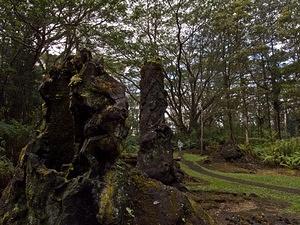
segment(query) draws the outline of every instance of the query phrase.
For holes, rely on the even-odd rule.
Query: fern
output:
[[[260,157],[266,162],[273,164],[284,166],[290,168],[299,168],[300,166],[300,138],[291,138],[293,139],[282,140],[270,143],[265,144],[258,152]]]

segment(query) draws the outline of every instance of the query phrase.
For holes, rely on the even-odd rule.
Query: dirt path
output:
[[[212,177],[224,180],[231,182],[237,183],[259,187],[277,191],[279,191],[292,194],[300,195],[300,189],[291,188],[278,186],[274,185],[261,183],[259,182],[244,180],[236,178],[226,176],[214,173],[214,172],[209,171],[193,162],[185,160],[183,160],[181,161],[191,169],[199,173]]]

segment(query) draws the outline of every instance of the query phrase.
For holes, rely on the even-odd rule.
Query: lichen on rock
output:
[[[74,77],[73,75],[70,81],[69,86],[75,86],[82,82],[82,79],[80,75],[79,74],[75,74]]]
[[[104,209],[99,211],[99,216],[100,224],[117,224],[146,225],[161,224],[166,225],[185,224],[196,225],[207,224],[204,220],[198,217],[187,197],[175,188],[165,185],[160,182],[153,179],[150,179],[141,174],[141,172],[119,161],[112,170],[108,176],[109,178],[103,190],[103,194],[100,199],[100,205]]]

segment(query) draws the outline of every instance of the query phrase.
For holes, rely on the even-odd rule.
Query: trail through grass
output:
[[[187,184],[190,190],[213,191],[217,191],[233,193],[245,193],[246,195],[255,194],[263,198],[270,199],[277,201],[286,202],[290,204],[290,205],[285,211],[289,212],[300,213],[300,196],[295,194],[287,193],[282,192],[261,187],[256,187],[252,185],[241,184],[220,179],[202,174],[192,169],[183,163],[181,163],[181,168],[190,176],[206,181],[206,182],[193,183]],[[274,175],[262,175],[235,173],[227,173],[216,171],[212,172],[222,175],[236,178],[240,179],[249,180],[262,183],[276,185],[284,187],[289,187],[300,188],[300,178],[296,177],[292,177],[279,175],[278,176]],[[196,156],[192,154],[186,155],[185,153],[183,156],[185,160],[192,159],[193,162],[201,161],[202,156]]]
[[[296,188],[300,189],[300,177],[280,175],[261,175],[242,173],[236,173],[222,172],[215,170],[208,169],[204,167],[205,170],[213,172],[213,173],[229,177],[231,177],[239,179],[252,181],[279,186],[284,187],[292,188]]]

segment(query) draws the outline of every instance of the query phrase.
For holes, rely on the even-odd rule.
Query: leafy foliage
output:
[[[176,140],[174,140],[173,146],[177,146],[175,147],[178,148],[177,141],[178,140],[179,140],[183,143],[183,149],[190,149],[197,148],[199,146],[198,143],[199,138],[198,136],[198,132],[195,130],[193,130],[189,133],[180,133],[176,134]]]
[[[129,135],[125,141],[124,146],[124,153],[137,153],[139,149],[139,147],[138,136],[135,136],[131,135],[130,137]]]
[[[29,139],[33,134],[33,130],[31,126],[24,125],[16,121],[13,121],[9,123],[3,122],[5,121],[0,121],[0,133],[1,151],[1,155],[6,157],[10,160],[15,163],[17,161],[19,153],[22,147],[24,147],[27,143]]]
[[[4,189],[11,178],[14,172],[14,166],[12,162],[12,161],[9,160],[6,155],[7,153],[5,147],[6,142],[5,142],[4,138],[3,140],[0,134],[0,192]]]
[[[13,175],[14,170],[14,166],[12,162],[6,157],[4,156],[0,156],[0,179],[7,177],[9,177]]]
[[[41,119],[41,100],[38,95],[37,88],[43,73],[47,72],[51,64],[57,64],[70,54],[82,47],[90,48],[105,66],[106,70],[125,84],[129,99],[130,116],[128,122],[134,135],[138,135],[139,92],[140,68],[145,60],[159,59],[164,67],[165,85],[168,101],[167,119],[177,134],[176,140],[180,139],[186,147],[193,148],[202,145],[217,145],[230,139],[240,144],[261,144],[267,139],[273,140],[299,136],[300,126],[299,99],[299,39],[298,14],[300,7],[299,1],[275,0],[265,1],[261,0],[211,1],[172,0],[168,1],[157,0],[111,1],[89,0],[84,4],[80,1],[18,1],[14,0],[8,1],[1,0],[0,19],[1,26],[0,41],[0,118],[9,121],[13,119],[23,123],[32,124]],[[126,151],[136,151],[138,143],[130,138],[125,146]]]
[[[260,157],[265,161],[272,164],[284,166],[291,168],[300,168],[300,138],[290,138],[292,139],[283,140],[279,140],[275,142],[270,142],[259,148],[257,146],[255,150]]]
[[[4,189],[11,178],[14,172],[14,167],[12,162],[4,156],[0,156],[0,190],[1,192],[3,188]]]

